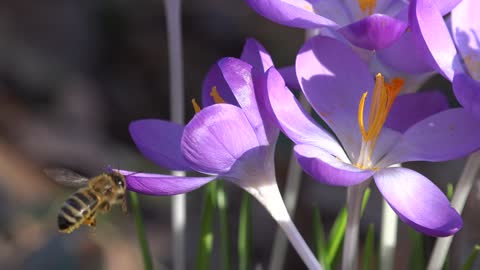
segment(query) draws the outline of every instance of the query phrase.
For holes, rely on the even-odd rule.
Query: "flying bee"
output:
[[[122,204],[122,211],[127,212],[126,201],[126,187],[125,176],[116,171],[105,173],[89,179],[67,169],[44,169],[45,173],[51,178],[62,185],[79,188],[76,192],[71,195],[64,203],[59,212],[57,217],[58,227],[59,231],[63,233],[70,233],[83,224],[88,226],[95,227],[96,223],[96,215],[98,212],[103,213],[109,212],[112,206],[118,204]]]

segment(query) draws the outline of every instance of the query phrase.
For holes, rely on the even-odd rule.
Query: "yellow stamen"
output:
[[[369,15],[373,14],[373,11],[377,3],[376,2],[378,1],[374,0],[358,0],[358,3],[361,10],[365,13],[365,12]]]
[[[399,78],[395,78],[389,83],[385,83],[383,75],[377,73],[368,119],[368,128],[365,127],[364,120],[364,110],[367,93],[366,91],[362,96],[359,103],[358,116],[359,125],[362,138],[362,148],[356,165],[362,168],[369,167],[370,159],[374,149],[377,140],[379,136],[393,104],[393,103],[405,81]]]
[[[195,99],[192,99],[192,103],[195,113],[199,113],[201,110],[201,108],[198,104]]]
[[[226,103],[224,99],[220,96],[217,90],[216,86],[213,86],[211,90],[210,95],[213,99],[215,104],[224,103]]]

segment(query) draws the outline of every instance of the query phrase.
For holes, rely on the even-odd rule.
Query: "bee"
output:
[[[58,228],[61,233],[70,233],[79,227],[83,224],[92,227],[96,227],[96,215],[98,212],[103,213],[109,212],[114,205],[121,204],[123,212],[127,212],[126,201],[126,187],[125,176],[116,171],[105,173],[89,179],[67,169],[44,169],[45,173],[56,182],[67,186],[80,188],[76,192],[71,195],[63,204],[58,214],[57,218]]]

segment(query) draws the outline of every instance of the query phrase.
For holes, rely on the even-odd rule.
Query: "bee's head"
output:
[[[122,189],[125,189],[125,177],[121,174],[119,172],[113,171],[110,174],[114,182],[117,186],[118,187]]]

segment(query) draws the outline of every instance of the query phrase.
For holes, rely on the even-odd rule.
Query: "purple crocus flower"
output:
[[[341,186],[350,186],[359,184],[373,177],[378,188],[387,202],[403,221],[419,231],[432,236],[446,236],[457,232],[463,225],[460,215],[451,207],[445,195],[426,177],[412,170],[394,166],[407,161],[443,161],[462,157],[480,147],[480,128],[476,119],[463,108],[450,109],[431,115],[427,112],[432,103],[424,103],[414,108],[411,96],[397,96],[402,84],[401,80],[395,79],[389,84],[380,73],[374,81],[367,65],[349,47],[334,39],[318,36],[309,40],[302,48],[297,56],[296,63],[297,76],[303,92],[316,112],[331,129],[335,133],[335,137],[315,123],[313,119],[303,110],[293,95],[286,87],[282,78],[275,68],[268,69],[266,84],[267,93],[265,99],[271,115],[275,117],[281,129],[295,144],[294,150],[297,159],[303,170],[322,183]],[[397,104],[407,105],[402,109]],[[385,127],[385,122],[394,129]]]
[[[143,155],[162,167],[171,170],[197,172],[207,175],[196,177],[181,177],[168,175],[144,173],[136,173],[127,177],[128,190],[151,195],[172,195],[189,192],[217,178],[229,180],[245,188],[251,186],[256,187],[255,181],[269,181],[274,178],[273,153],[278,131],[275,125],[263,116],[262,108],[258,106],[254,80],[259,80],[264,71],[273,65],[269,55],[259,43],[250,38],[246,44],[241,59],[223,58],[212,67],[205,79],[202,91],[202,100],[204,108],[185,126],[163,120],[147,119],[132,122],[129,129],[134,142]]]
[[[453,89],[457,99],[463,107],[473,112],[476,116],[480,117],[480,24],[478,18],[478,10],[480,10],[480,2],[476,0],[464,0],[452,11],[450,19],[450,32],[440,12],[431,0],[416,0],[412,2],[411,14],[412,20],[412,32],[415,36],[418,46],[429,62],[434,68],[453,83]]]
[[[328,27],[336,29],[347,39],[353,44],[364,49],[374,50],[387,47],[395,41],[404,33],[408,26],[407,10],[408,8],[408,1],[402,0],[349,0],[345,1],[331,0],[247,0],[247,3],[259,14],[277,23],[288,26],[307,29],[323,27]],[[436,0],[435,2],[444,15],[448,13],[460,0]]]

